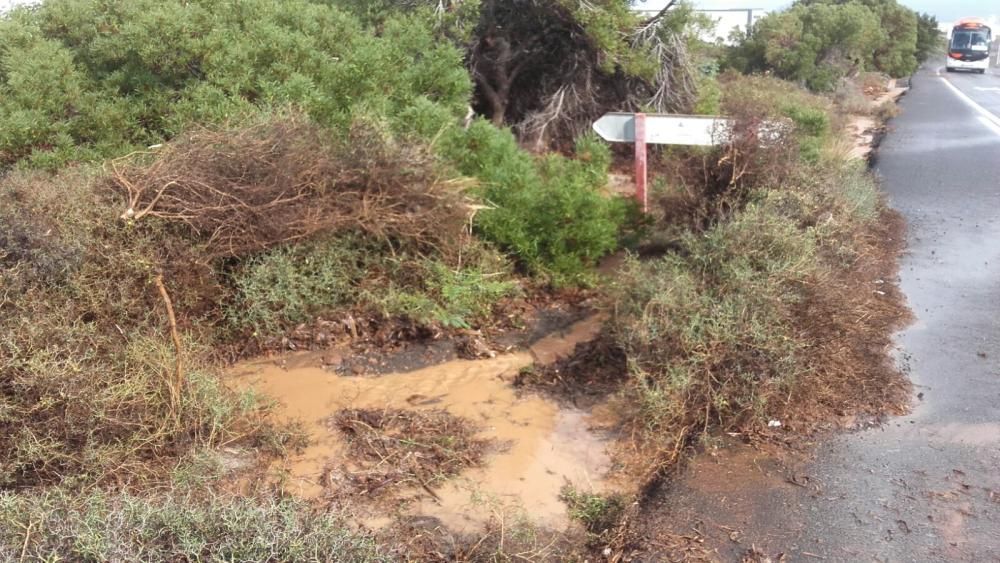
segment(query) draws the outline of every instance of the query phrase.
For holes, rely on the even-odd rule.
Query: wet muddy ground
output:
[[[403,516],[431,517],[456,532],[472,532],[499,516],[527,517],[533,525],[561,532],[569,523],[566,505],[559,497],[564,485],[592,493],[604,492],[610,486],[604,480],[612,464],[607,449],[612,438],[601,421],[611,420],[608,414],[571,408],[535,394],[520,392],[511,384],[522,368],[550,363],[570,353],[577,344],[594,338],[602,325],[602,316],[591,316],[536,340],[529,348],[480,360],[455,360],[411,371],[372,376],[351,376],[340,374],[329,358],[341,356],[340,350],[295,354],[240,364],[232,369],[231,382],[236,387],[255,390],[279,402],[283,416],[305,422],[310,446],[271,471],[284,474],[284,490],[301,497],[342,504],[348,496],[337,488],[352,462],[346,450],[345,437],[330,425],[330,419],[343,409],[441,409],[466,421],[477,429],[476,436],[496,445],[482,466],[469,469],[432,491],[413,486],[390,499],[353,499],[349,508],[371,528],[380,528]]]
[[[898,360],[915,384],[913,412],[873,427],[821,440],[816,449],[778,454],[744,446],[703,453],[655,497],[649,515],[653,546],[658,532],[696,534],[712,560],[739,561],[751,551],[773,560],[808,561],[1000,561],[1000,183],[1000,135],[979,123],[975,112],[958,103],[935,75],[925,72],[917,77],[879,152],[878,169],[892,204],[908,221],[908,249],[902,261],[900,283],[917,320],[898,336]],[[650,561],[668,554],[654,549]]]

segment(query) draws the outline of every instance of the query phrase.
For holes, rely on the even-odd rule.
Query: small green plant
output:
[[[880,192],[876,180],[867,170],[864,163],[859,162],[841,168],[830,183],[832,196],[836,198],[846,211],[851,220],[859,224],[869,224],[876,221],[883,208]]]
[[[322,125],[341,130],[364,113],[380,116],[398,132],[436,134],[441,128],[465,114],[472,83],[462,63],[462,53],[448,42],[438,41],[427,23],[400,13],[386,18],[376,34],[335,2],[249,0],[230,7],[211,0],[111,3],[80,0],[45,3],[4,15],[0,33],[0,155],[0,168],[14,165],[53,168],[70,162],[99,160],[170,139],[192,126],[229,121],[293,104]],[[421,123],[415,132],[413,115],[434,116],[436,124]]]
[[[250,329],[257,335],[274,334],[323,312],[354,305],[359,292],[359,283],[365,277],[366,263],[371,257],[364,245],[353,235],[326,238],[315,243],[286,246],[251,259],[232,279],[238,298],[227,310],[226,315],[231,325],[238,330]]]
[[[626,507],[625,499],[620,495],[603,495],[581,491],[570,485],[565,485],[562,490],[560,496],[568,508],[570,517],[582,523],[590,534],[599,536],[614,528],[619,522]]]
[[[320,315],[349,309],[376,310],[389,317],[403,317],[424,325],[439,325],[451,328],[466,328],[488,319],[494,305],[499,301],[516,293],[517,285],[512,281],[508,265],[503,257],[472,241],[464,248],[463,267],[451,267],[439,258],[420,257],[404,252],[398,252],[383,242],[366,240],[357,235],[343,234],[312,243],[286,246],[253,258],[232,276],[237,297],[226,313],[230,325],[240,333],[251,329],[257,337],[278,334],[297,324]]]
[[[386,290],[384,297],[378,298],[386,314],[403,316],[424,324],[437,324],[452,328],[470,328],[472,323],[487,319],[494,305],[503,298],[514,295],[517,291],[517,285],[509,279],[509,274],[501,260],[498,264],[499,268],[495,271],[484,271],[476,267],[468,267],[464,269],[454,269],[437,260],[424,260],[413,264],[421,274],[419,284],[400,287],[392,285]]]
[[[461,172],[478,178],[482,184],[478,194],[489,207],[476,214],[475,227],[483,237],[511,254],[518,263],[531,272],[548,274],[556,285],[581,283],[586,281],[589,270],[599,259],[617,248],[621,230],[627,216],[628,203],[618,198],[607,197],[602,191],[606,184],[610,155],[608,147],[591,135],[579,139],[575,159],[553,154],[537,158],[521,150],[511,132],[496,129],[483,121],[476,121],[468,130],[452,135],[443,150],[448,157],[456,162]]]

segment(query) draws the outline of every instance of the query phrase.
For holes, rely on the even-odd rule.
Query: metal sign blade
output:
[[[612,112],[604,115],[594,122],[593,126],[594,131],[605,140],[611,142],[634,142],[634,113],[624,113]]]
[[[713,146],[724,137],[731,120],[719,117],[670,115],[664,114],[646,114],[646,142],[650,144],[690,145],[695,146]],[[610,142],[635,142],[635,114],[613,112],[604,115],[593,124],[593,129],[604,139]]]

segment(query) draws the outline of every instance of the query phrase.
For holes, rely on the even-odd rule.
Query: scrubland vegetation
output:
[[[17,560],[378,560],[447,557],[430,551],[402,554],[349,523],[350,517],[267,491],[239,497],[225,487],[225,448],[261,460],[294,452],[305,440],[296,426],[276,422],[268,399],[227,389],[221,379],[221,359],[270,348],[295,327],[317,317],[362,319],[328,340],[394,323],[441,332],[490,326],[506,299],[587,287],[606,301],[611,316],[602,339],[620,378],[611,396],[643,455],[626,463],[649,479],[671,464],[701,435],[721,430],[758,431],[774,416],[806,430],[812,418],[892,408],[905,390],[885,363],[880,347],[904,312],[898,302],[869,286],[891,272],[898,233],[865,166],[843,160],[843,113],[875,110],[857,93],[869,70],[905,76],[929,50],[931,21],[896,4],[804,2],[765,18],[733,48],[700,44],[693,29],[703,23],[684,5],[643,22],[620,1],[425,2],[340,0],[146,1],[49,0],[0,18],[0,558]],[[736,120],[734,141],[712,149],[654,150],[658,207],[641,219],[631,202],[605,192],[616,153],[585,130],[603,112],[639,110],[727,114]],[[571,512],[591,533],[585,549],[614,546],[626,502],[566,491]],[[503,535],[450,547],[471,559],[505,560]],[[595,273],[599,259],[620,250],[634,251],[620,275],[609,281]],[[754,139],[761,123],[781,123],[780,136],[765,144]]]

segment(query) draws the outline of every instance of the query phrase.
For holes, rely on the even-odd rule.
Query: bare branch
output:
[[[449,249],[459,244],[469,212],[460,191],[469,183],[440,181],[432,154],[420,147],[391,145],[376,134],[360,128],[351,132],[348,141],[334,145],[322,130],[304,118],[291,116],[246,128],[229,131],[199,130],[161,148],[154,162],[139,157],[111,162],[111,185],[125,196],[127,208],[121,218],[134,221],[156,219],[187,225],[195,237],[201,238],[212,256],[239,256],[326,233],[346,231],[362,232],[387,241],[407,241],[416,252]]]

